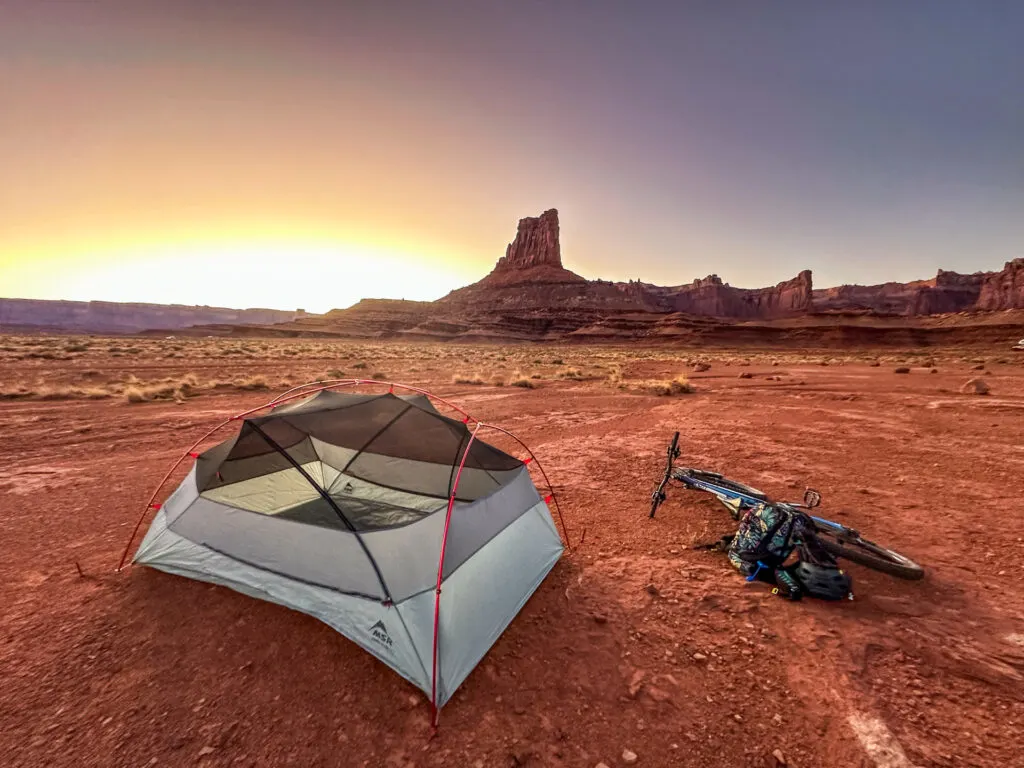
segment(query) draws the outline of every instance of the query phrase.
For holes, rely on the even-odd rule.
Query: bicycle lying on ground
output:
[[[821,494],[813,489],[806,489],[803,503],[773,501],[763,492],[713,472],[687,467],[677,467],[674,462],[680,457],[679,432],[675,432],[668,449],[666,471],[653,495],[649,518],[653,518],[658,508],[666,500],[666,491],[674,481],[684,488],[712,494],[727,508],[734,519],[739,520],[747,510],[767,504],[774,505],[805,517],[804,535],[813,535],[826,551],[838,558],[843,558],[875,570],[908,580],[922,579],[925,570],[909,558],[862,537],[858,531],[833,521],[811,515],[805,512],[821,505]]]

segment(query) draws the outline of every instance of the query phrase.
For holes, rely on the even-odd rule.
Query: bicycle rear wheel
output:
[[[875,570],[900,578],[911,580],[918,580],[924,577],[924,569],[912,560],[893,550],[881,546],[844,527],[833,524],[842,530],[819,527],[816,535],[823,548],[837,558],[843,558]]]

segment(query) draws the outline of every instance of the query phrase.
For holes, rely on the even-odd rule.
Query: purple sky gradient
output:
[[[443,270],[450,288],[488,272],[514,234],[516,219],[556,206],[561,212],[564,262],[585,276],[676,284],[714,272],[737,286],[772,284],[811,267],[817,286],[925,278],[941,267],[965,272],[995,269],[1024,250],[1024,4],[1011,2],[665,2],[426,0],[358,2],[64,2],[0,0],[0,294],[45,293],[31,266],[55,258],[82,272],[114,260],[144,260],[146,247],[212,232],[238,238],[258,224],[296,235],[315,230],[321,240],[376,242]],[[304,305],[299,282],[282,287],[281,307]],[[393,295],[387,285],[366,284],[362,295]]]

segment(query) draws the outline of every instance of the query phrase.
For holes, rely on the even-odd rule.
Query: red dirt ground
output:
[[[456,386],[444,364],[423,368],[390,360],[390,378],[431,386],[483,419],[511,429],[531,445],[555,482],[574,545],[442,713],[440,731],[432,739],[426,698],[397,675],[325,625],[307,616],[217,587],[141,568],[112,572],[141,507],[170,462],[214,421],[270,398],[259,392],[207,395],[182,404],[22,400],[0,403],[4,461],[0,473],[0,753],[4,766],[568,766],[625,765],[624,750],[635,752],[639,766],[796,766],[1022,766],[1020,736],[1024,729],[1024,537],[1019,500],[1024,490],[1024,369],[1019,359],[988,366],[989,396],[959,395],[960,384],[976,374],[964,361],[938,360],[939,374],[894,375],[891,366],[752,363],[750,380],[719,363],[692,378],[697,394],[670,398],[618,393],[603,382],[541,381],[538,389]],[[687,462],[728,473],[778,496],[798,497],[807,484],[823,491],[822,515],[847,522],[927,566],[926,580],[908,583],[853,566],[856,601],[787,603],[734,574],[722,555],[687,549],[730,530],[730,518],[709,499],[676,491],[652,522],[646,515],[667,439],[678,428]],[[655,359],[632,366],[636,375],[675,375],[680,366]],[[60,372],[61,363],[32,363],[32,373]]]

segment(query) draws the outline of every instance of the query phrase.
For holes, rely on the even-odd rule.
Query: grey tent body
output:
[[[159,508],[133,560],[169,573],[218,584],[319,618],[399,673],[441,707],[480,661],[559,559],[564,549],[547,505],[532,482],[525,463],[474,437],[465,423],[442,416],[424,396],[367,395],[325,391],[244,421],[236,436],[200,454],[187,477]]]

